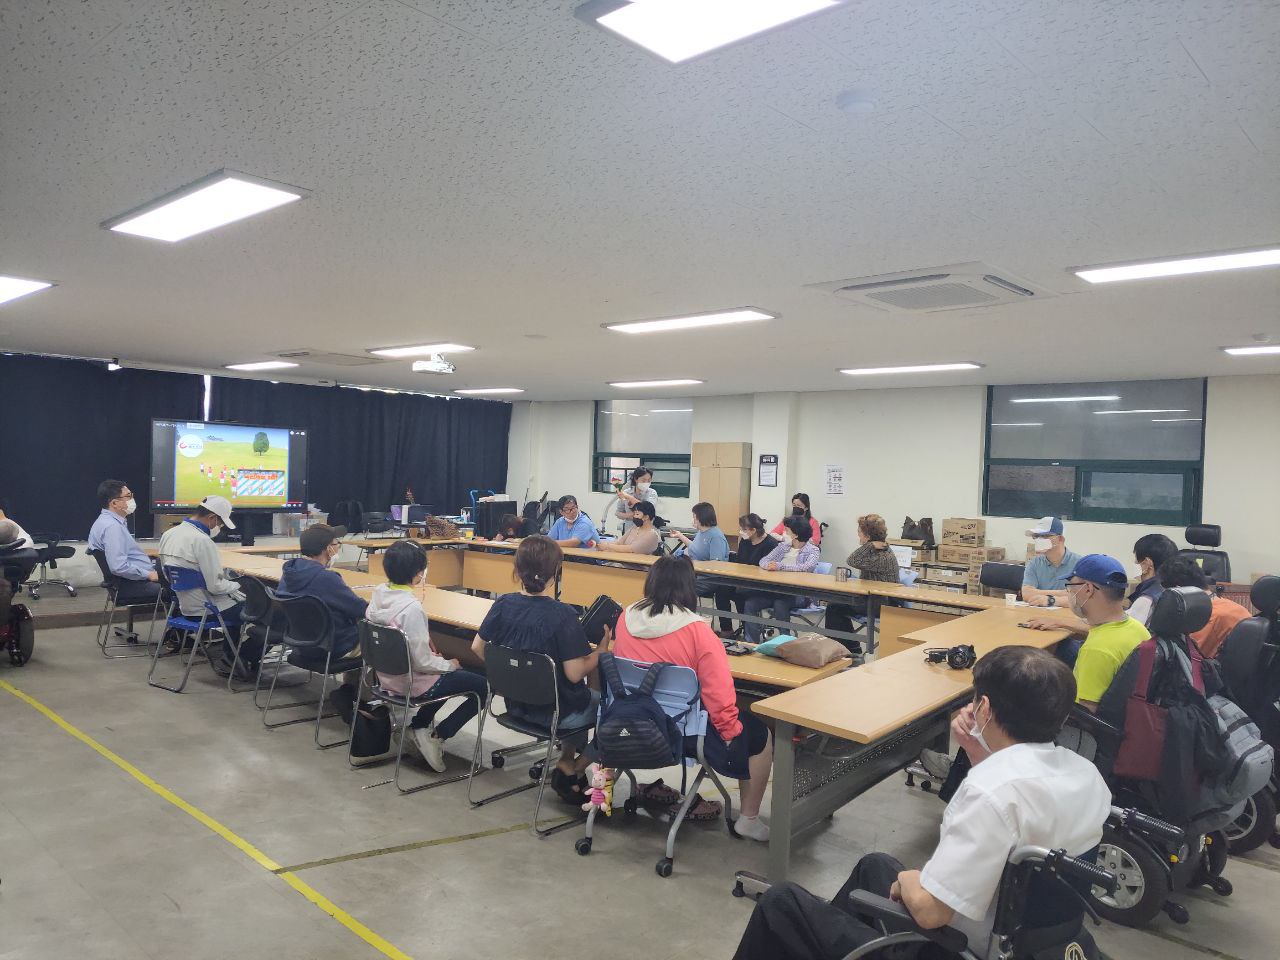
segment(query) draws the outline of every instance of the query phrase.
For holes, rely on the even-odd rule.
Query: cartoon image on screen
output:
[[[289,433],[287,429],[248,427],[212,423],[198,430],[191,424],[178,426],[175,439],[174,476],[175,498],[178,502],[198,503],[206,496],[217,494],[227,497],[236,508],[273,507],[283,505],[288,499]]]

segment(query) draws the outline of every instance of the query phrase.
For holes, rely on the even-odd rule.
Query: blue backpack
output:
[[[683,753],[678,718],[668,715],[653,695],[660,672],[670,663],[654,663],[649,668],[635,692],[628,692],[624,686],[618,666],[612,653],[603,653],[599,660],[599,666],[613,697],[602,710],[597,727],[596,743],[603,766],[627,769],[658,769],[679,763]]]

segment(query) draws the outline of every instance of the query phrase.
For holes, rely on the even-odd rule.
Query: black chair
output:
[[[1216,657],[1234,702],[1258,724],[1264,740],[1280,748],[1280,707],[1276,704],[1280,693],[1280,576],[1265,576],[1258,579],[1251,588],[1250,601],[1259,613],[1237,624],[1222,645]]]
[[[983,586],[1009,593],[1020,595],[1025,568],[1023,564],[1002,562],[994,562],[988,561],[981,564],[979,581]]]
[[[48,577],[48,569],[58,570],[58,561],[72,558],[75,554],[75,547],[60,544],[61,537],[56,534],[32,534],[31,538],[36,547],[38,557],[39,579],[29,581],[25,584],[30,595],[33,600],[39,599],[39,589],[47,585],[62,586],[71,598],[76,596],[76,587],[65,579]]]
[[[108,658],[128,658],[148,655],[154,631],[154,626],[162,608],[167,609],[172,599],[165,596],[166,591],[162,589],[151,603],[124,604],[127,614],[127,626],[123,629],[114,626],[114,616],[120,605],[119,598],[123,583],[122,578],[110,571],[103,550],[91,549],[86,552],[96,561],[106,586],[106,598],[96,638],[97,643],[103,655]],[[140,646],[134,627],[136,613],[149,611],[152,616],[146,645]],[[113,653],[109,651],[123,648],[131,652]],[[111,642],[112,635],[121,638],[124,642]]]
[[[287,624],[284,616],[275,603],[274,593],[261,581],[249,574],[233,578],[245,595],[241,613],[241,629],[239,642],[234,645],[233,661],[227,679],[228,690],[233,693],[245,692],[250,689],[247,685],[237,688],[235,682],[237,672],[243,665],[241,650],[247,640],[260,641],[262,653],[255,671],[254,693],[256,698],[261,679],[262,661],[270,647],[272,629],[276,631],[277,637],[282,636]]]
[[[1198,564],[1206,575],[1216,582],[1222,583],[1231,582],[1231,568],[1228,553],[1217,549],[1221,544],[1221,526],[1214,524],[1187,526],[1184,535],[1191,548],[1180,550],[1177,556],[1189,559]]]
[[[410,728],[411,710],[433,703],[443,703],[449,699],[468,698],[475,700],[478,712],[485,708],[480,696],[473,693],[411,696],[414,677],[407,641],[402,631],[363,620],[358,625],[361,651],[365,663],[374,674],[405,677],[405,692],[397,693],[386,689],[375,679],[369,687],[372,696],[400,709],[401,717],[393,777],[372,786],[394,783],[400,794],[408,794],[469,778],[469,772],[462,772],[450,777],[442,777],[408,788],[402,786],[399,779],[405,739]],[[365,671],[362,671],[356,698],[357,705],[362,702],[365,688]],[[354,743],[355,726],[359,715],[358,708],[353,712],[350,741]],[[350,766],[358,767],[369,765],[356,763],[349,746],[348,758]],[[477,738],[477,750],[483,751],[482,741]]]
[[[363,517],[364,533],[369,534],[386,533],[394,528],[394,523],[385,512],[364,512]]]
[[[38,552],[33,548],[21,545],[15,540],[0,544],[0,575],[10,583],[12,595],[16,596],[21,592],[23,584],[27,581],[38,562]]]
[[[325,743],[320,740],[320,720],[337,715],[323,713],[330,677],[361,668],[362,662],[359,657],[346,656],[335,660],[333,652],[333,617],[327,606],[317,598],[304,596],[277,600],[286,617],[287,627],[281,641],[287,656],[276,662],[266,704],[263,708],[263,725],[271,729],[302,721],[296,720],[272,723],[268,720],[272,699],[283,662],[321,675],[322,683],[319,699],[313,703],[291,704],[295,706],[317,706],[314,722],[314,738],[317,748],[326,749],[347,744],[346,739]]]
[[[485,647],[485,666],[489,689],[487,700],[479,716],[479,725],[468,785],[468,800],[474,808],[531,789],[538,789],[531,829],[536,836],[546,836],[573,825],[573,820],[545,828],[540,827],[538,818],[548,776],[553,765],[553,750],[558,739],[593,729],[594,722],[570,728],[560,727],[560,708],[556,662],[546,654],[526,652],[488,643]],[[491,716],[502,726],[547,744],[546,753],[540,765],[530,769],[532,782],[508,789],[478,800],[471,797],[474,778],[479,771],[485,719]],[[493,713],[493,699],[496,694],[508,701],[534,707],[551,707],[552,724],[544,726],[512,715],[509,711],[499,714]]]

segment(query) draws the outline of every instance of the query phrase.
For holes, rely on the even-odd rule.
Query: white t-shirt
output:
[[[923,869],[920,882],[927,891],[957,912],[951,925],[968,935],[970,947],[979,957],[989,952],[999,883],[1010,854],[1019,846],[1032,845],[1052,849],[1062,848],[1072,855],[1084,854],[1099,843],[1112,796],[1093,764],[1068,749],[1045,743],[1022,743],[1000,750],[974,766],[946,808],[941,826],[939,844]]]
[[[28,533],[18,524],[10,519],[16,529],[16,537],[14,542],[18,543],[21,548],[29,549],[34,547],[34,542]]]

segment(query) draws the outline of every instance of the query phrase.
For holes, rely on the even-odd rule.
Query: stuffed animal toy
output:
[[[590,787],[587,793],[587,801],[582,805],[582,809],[589,812],[594,807],[601,809],[605,816],[611,816],[613,783],[604,769],[599,764],[593,763],[588,767]]]

